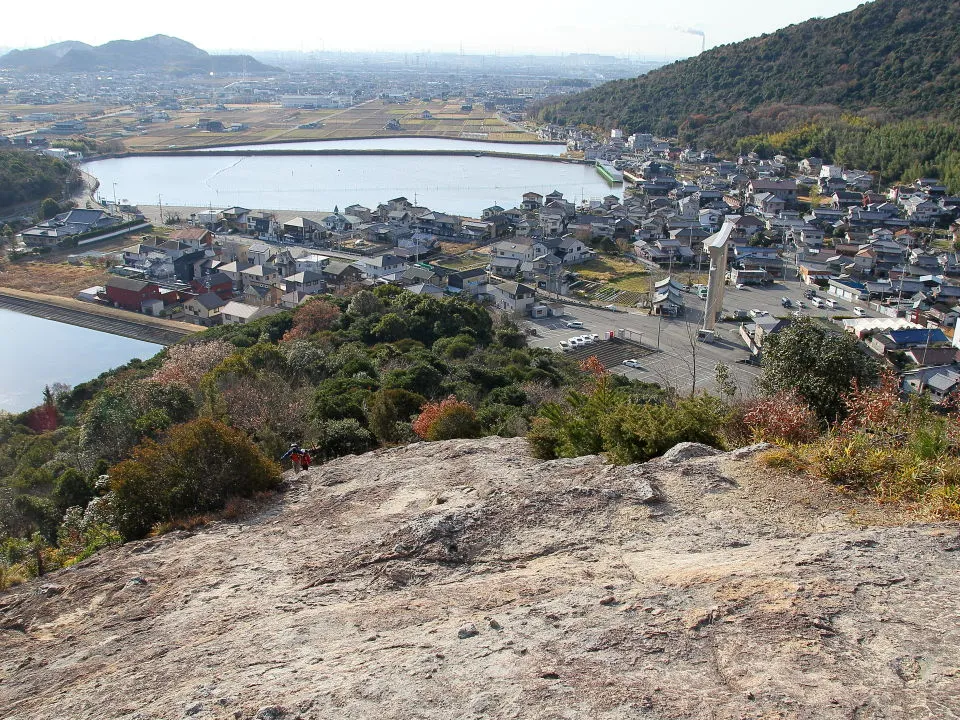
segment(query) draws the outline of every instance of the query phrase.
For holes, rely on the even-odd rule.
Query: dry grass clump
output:
[[[806,473],[853,492],[871,494],[879,503],[908,505],[921,515],[933,519],[960,519],[960,413],[954,401],[937,408],[922,396],[901,400],[897,380],[888,373],[877,386],[862,388],[855,386],[845,398],[846,418],[818,436],[806,437],[809,427],[796,408],[797,398],[758,401],[754,409],[743,416],[744,425],[753,430],[755,438],[777,442],[782,446],[759,455],[758,461],[766,468]]]

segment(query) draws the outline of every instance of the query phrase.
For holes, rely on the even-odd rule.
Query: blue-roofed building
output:
[[[832,278],[828,280],[828,293],[849,301],[858,301],[868,299],[868,293],[866,285],[862,283],[847,279]]]
[[[927,345],[933,345],[939,343],[949,343],[949,340],[942,330],[938,329],[906,329],[890,331],[889,336],[899,348],[912,347]]]

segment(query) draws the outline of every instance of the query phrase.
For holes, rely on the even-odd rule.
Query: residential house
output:
[[[508,258],[518,260],[533,260],[535,253],[532,243],[524,242],[499,241],[489,246],[491,261],[495,258]]]
[[[199,249],[212,246],[214,238],[213,233],[208,229],[201,227],[189,227],[175,230],[168,236],[168,240],[176,242],[186,243],[195,249]]]
[[[515,282],[502,282],[488,284],[488,291],[496,308],[517,315],[526,315],[534,304],[536,293],[534,289],[525,285]]]
[[[376,279],[385,276],[401,272],[408,267],[407,262],[401,258],[391,254],[385,254],[374,257],[367,257],[353,263],[368,277]]]
[[[782,213],[786,207],[786,202],[780,197],[772,193],[764,192],[756,194],[753,198],[754,206],[762,213],[767,216],[776,216]]]
[[[245,324],[253,321],[257,319],[279,313],[283,309],[276,307],[264,306],[260,307],[234,301],[230,301],[221,308],[220,314],[224,325],[239,324]]]
[[[732,220],[733,229],[729,237],[737,239],[749,238],[762,231],[765,227],[765,223],[753,215],[731,216],[727,215],[724,219],[726,223]]]
[[[334,212],[324,217],[322,222],[327,231],[340,233],[349,232],[359,227],[362,223],[361,219],[357,217],[344,214],[338,212]]]
[[[120,277],[115,277],[108,280],[105,284],[105,297],[113,306],[135,312],[141,312],[146,304],[152,305],[153,301],[162,301],[162,294],[159,286],[151,282]]]
[[[258,236],[273,236],[277,234],[278,227],[274,214],[267,212],[262,211],[258,212],[253,212],[249,213],[247,218],[248,230],[251,233]]]
[[[566,228],[566,221],[565,214],[561,209],[548,208],[544,207],[540,212],[539,217],[539,227],[545,235],[554,236],[562,234]]]
[[[250,263],[239,261],[235,261],[218,266],[217,271],[231,279],[234,289],[242,289],[243,285],[243,281],[241,277],[241,272],[245,269],[250,267]]]
[[[453,237],[459,233],[461,225],[461,221],[459,217],[438,212],[428,212],[419,216],[412,224],[415,230],[426,233],[433,234],[443,237]]]
[[[267,286],[279,279],[279,273],[275,266],[258,264],[239,271],[241,286],[245,289],[252,285]]]
[[[240,295],[241,301],[248,305],[261,306],[274,306],[279,304],[283,291],[281,287],[273,285],[248,284]]]
[[[474,242],[481,242],[493,239],[498,235],[496,223],[488,221],[464,220],[461,224],[461,234],[467,239]]]
[[[280,307],[286,309],[294,309],[311,298],[313,294],[297,291],[292,291],[282,295],[280,299]]]
[[[283,223],[282,227],[284,236],[296,242],[309,243],[322,239],[325,235],[325,226],[321,223],[302,217],[295,217]]]
[[[32,247],[51,247],[56,245],[60,242],[74,236],[101,230],[105,231],[121,222],[120,218],[110,215],[103,211],[99,210],[74,209],[57,215],[21,232],[20,237],[25,244]]]
[[[323,292],[325,289],[325,285],[322,274],[309,270],[305,270],[283,278],[283,285],[286,292],[290,292],[297,291],[306,294],[314,294]]]
[[[747,189],[750,200],[755,204],[758,204],[757,195],[762,194],[770,194],[779,197],[784,203],[786,207],[791,208],[796,207],[797,195],[797,183],[793,180],[759,180],[751,180]]]
[[[528,211],[536,211],[543,206],[543,196],[538,193],[530,191],[530,192],[524,193],[522,197],[521,208]]]
[[[419,283],[405,287],[407,291],[419,295],[428,295],[434,297],[443,297],[445,293],[443,289],[431,283]]]
[[[263,265],[268,262],[273,252],[270,246],[261,242],[255,242],[248,247],[247,256],[248,261],[254,265]]]
[[[248,229],[248,216],[251,210],[240,207],[230,207],[219,212],[225,226],[229,229],[233,229],[245,233]]]
[[[206,327],[220,324],[220,311],[228,302],[212,291],[189,298],[183,304],[183,309],[187,321]]]
[[[929,224],[934,221],[939,217],[942,210],[938,204],[921,196],[913,196],[903,201],[902,204],[908,221],[915,224]]]
[[[447,288],[452,292],[464,294],[471,297],[476,297],[486,294],[487,290],[487,272],[482,268],[474,268],[476,269],[458,271],[449,274],[447,278]]]
[[[915,393],[927,393],[937,403],[941,403],[960,388],[960,368],[955,364],[948,364],[935,367],[922,367],[918,369],[908,371],[903,374],[901,386],[904,392]]]
[[[295,269],[297,272],[310,271],[317,273],[322,273],[323,268],[327,266],[331,261],[330,257],[324,255],[313,253],[307,253],[299,256],[295,260]]]
[[[218,271],[194,279],[190,284],[192,290],[198,294],[213,293],[225,299],[229,299],[233,293],[233,282],[229,276],[222,272]]]
[[[586,246],[571,233],[562,237],[553,252],[561,261],[564,265],[569,265],[578,264],[587,260],[594,256],[594,251]]]
[[[357,267],[350,263],[334,260],[332,260],[322,267],[321,274],[326,284],[330,287],[340,290],[356,283],[362,279],[363,272]]]
[[[834,274],[831,268],[825,263],[808,260],[803,260],[798,262],[798,272],[800,277],[804,283],[809,285],[818,284],[829,280]]]
[[[368,223],[373,221],[373,214],[370,209],[358,204],[354,204],[344,208],[344,214],[348,216],[354,216],[359,219],[362,223]]]

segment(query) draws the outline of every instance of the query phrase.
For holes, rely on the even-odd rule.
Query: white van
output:
[[[837,301],[831,298],[826,300],[826,304],[829,308],[833,309],[837,308]]]
[[[572,320],[574,321],[566,321],[566,327],[571,328],[583,328],[584,326],[583,321]]]
[[[823,308],[825,305],[824,301],[820,297],[815,297],[811,299],[811,304],[815,307],[819,308]]]

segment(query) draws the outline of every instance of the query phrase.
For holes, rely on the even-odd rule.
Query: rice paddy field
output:
[[[495,112],[488,112],[479,104],[468,112],[461,109],[462,100],[432,101],[412,100],[402,105],[377,99],[350,108],[314,110],[283,108],[276,104],[227,105],[220,109],[210,106],[168,112],[170,120],[161,122],[140,122],[131,107],[100,107],[89,104],[34,106],[0,105],[0,133],[6,134],[38,129],[44,123],[14,122],[10,118],[40,111],[83,120],[87,125],[86,135],[102,140],[120,140],[127,150],[141,152],[271,142],[377,137],[437,137],[504,142],[536,141],[536,136],[502,120]],[[235,132],[210,132],[196,129],[199,118],[218,120],[226,127],[239,124],[245,128]],[[400,122],[400,130],[385,128],[392,119]]]

